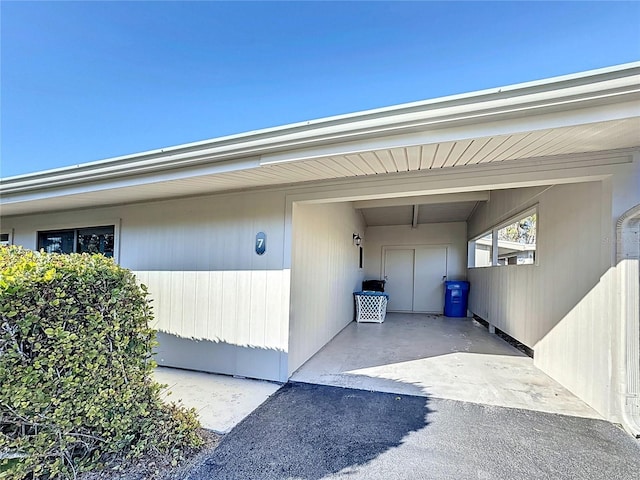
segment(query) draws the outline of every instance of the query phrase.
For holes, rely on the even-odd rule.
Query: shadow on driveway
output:
[[[211,458],[187,478],[194,479],[277,479],[292,478],[319,479],[336,472],[365,464],[389,449],[398,446],[410,432],[419,430],[427,426],[427,398],[364,391],[307,384],[288,383],[226,436]]]
[[[560,479],[593,480],[628,480],[637,478],[640,471],[640,445],[626,433],[606,421],[434,398],[418,397],[289,382],[227,435],[209,459],[190,473],[189,480],[219,479],[232,480],[310,479],[387,480],[391,479],[432,480],[480,479],[485,480]]]

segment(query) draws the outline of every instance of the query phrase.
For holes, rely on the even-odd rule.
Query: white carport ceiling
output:
[[[404,225],[411,225],[413,216],[413,206],[409,205],[404,206],[382,207],[361,210],[367,226]]]
[[[418,224],[433,223],[467,221],[476,205],[476,202],[457,202],[459,203],[445,204],[438,204],[420,205],[418,212]]]
[[[640,118],[626,119],[592,124],[507,135],[484,137],[479,138],[378,150],[321,158],[288,164],[276,165],[292,173],[314,172],[337,177],[343,177],[436,169],[460,166],[500,162],[517,159],[541,157],[614,149],[631,148],[640,145]]]
[[[418,205],[418,212],[417,223],[420,224],[466,221],[475,207],[477,202],[473,201],[459,202]],[[412,225],[414,208],[413,204],[412,205],[394,206],[386,207],[366,208],[360,209],[368,226],[401,225]]]

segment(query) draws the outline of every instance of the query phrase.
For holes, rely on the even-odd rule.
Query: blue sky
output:
[[[0,3],[1,51],[1,177],[76,164],[157,148],[300,121],[521,82],[640,60],[640,2],[323,2],[232,2],[5,2]]]

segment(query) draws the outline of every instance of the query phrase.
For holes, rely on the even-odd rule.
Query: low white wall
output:
[[[503,266],[469,269],[469,277],[471,284],[469,309],[534,350],[534,364],[606,416],[609,414],[611,343],[613,323],[609,300],[610,290],[608,255],[612,246],[605,226],[609,217],[610,193],[601,182],[496,191],[492,192],[490,202],[479,207],[469,222],[469,239],[474,237],[511,216],[538,203],[537,265]]]
[[[366,279],[381,279],[383,267],[383,246],[400,246],[405,245],[410,246],[431,245],[448,246],[447,273],[449,280],[466,280],[467,252],[466,222],[453,222],[451,223],[423,224],[411,229],[410,225],[402,226],[377,226],[367,227],[364,244],[364,270]]]
[[[289,290],[289,269],[283,267],[285,208],[285,193],[276,191],[209,196],[10,218],[2,223],[14,231],[14,243],[35,249],[37,231],[64,228],[116,224],[119,250],[117,257],[121,265],[134,271],[142,282],[148,285],[155,306],[156,326],[161,332],[157,360],[162,365],[285,381],[287,377]],[[267,234],[267,252],[260,256],[255,253],[255,236],[259,230]]]
[[[289,290],[289,270],[250,270],[226,271],[134,271],[140,282],[148,286],[153,301],[155,320],[152,326],[160,332],[158,352],[155,360],[161,365],[278,381],[286,381],[287,323]]]
[[[291,294],[289,357],[289,374],[291,374],[354,319],[353,292],[360,290],[363,274],[359,266],[359,249],[353,244],[352,235],[356,233],[363,235],[365,227],[363,217],[348,203],[329,204],[294,204],[292,219]]]

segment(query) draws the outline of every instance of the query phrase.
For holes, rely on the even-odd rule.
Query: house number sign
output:
[[[257,255],[262,255],[265,253],[266,249],[266,234],[263,232],[258,232],[256,235],[255,250]]]

